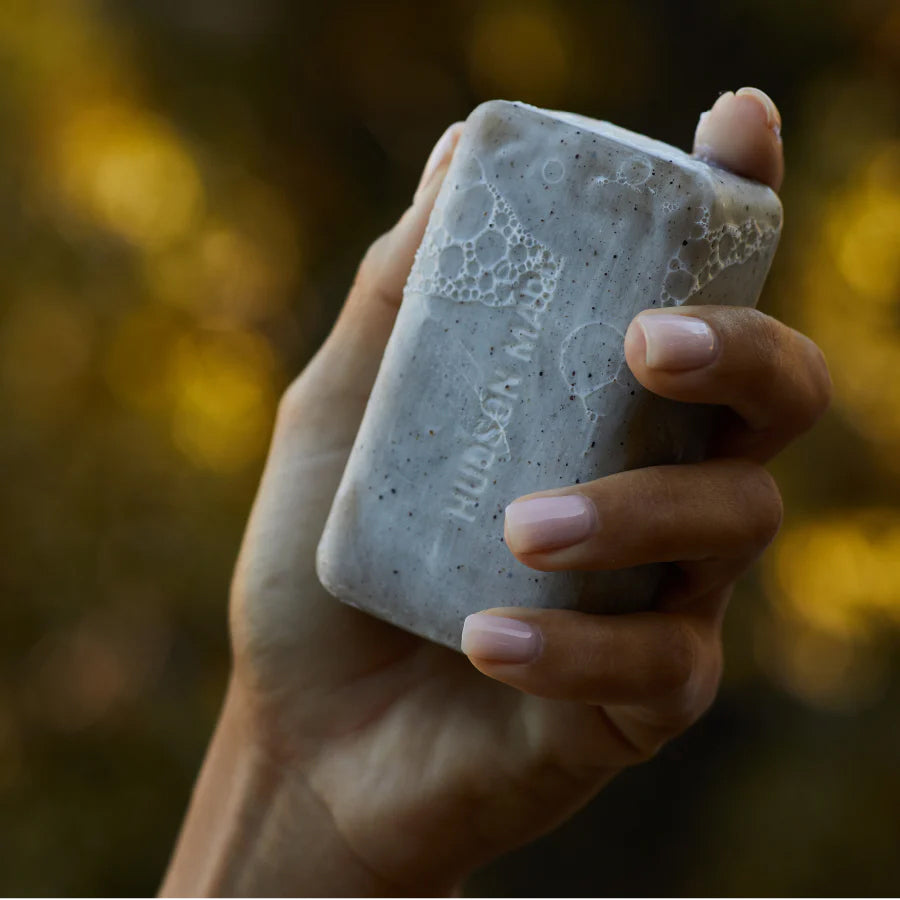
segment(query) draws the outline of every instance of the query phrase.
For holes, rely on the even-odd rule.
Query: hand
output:
[[[668,588],[654,612],[615,616],[517,608],[489,610],[468,619],[464,645],[470,659],[346,607],[325,592],[315,575],[314,552],[390,333],[411,262],[461,129],[457,123],[435,148],[414,202],[394,228],[370,247],[332,334],[281,402],[272,447],[234,576],[230,614],[235,664],[228,695],[164,889],[168,893],[436,893],[452,891],[469,870],[555,826],[588,801],[620,768],[645,759],[704,712],[716,692],[721,666],[720,627],[731,583],[773,537],[782,515],[777,487],[760,464],[813,422],[827,404],[829,380],[820,352],[806,338],[756,311],[707,307],[648,312],[638,316],[626,335],[627,364],[647,388],[670,398],[728,406],[714,458],[705,463],[634,471],[539,495],[543,504],[513,503],[505,525],[508,543],[521,562],[539,569],[603,569],[663,560],[678,562],[681,579]],[[722,96],[698,127],[698,151],[743,174],[779,185],[783,159],[772,101],[744,92]]]

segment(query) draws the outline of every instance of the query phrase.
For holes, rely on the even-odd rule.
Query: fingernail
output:
[[[466,617],[463,627],[461,641],[461,649],[465,655],[491,661],[522,664],[534,661],[540,653],[542,646],[542,637],[539,627],[514,619],[481,613],[476,613]]]
[[[718,350],[716,335],[705,321],[691,316],[671,314],[640,315],[636,320],[640,326],[645,340],[645,364],[652,369],[681,371],[703,367],[713,361]]]
[[[757,88],[751,87],[743,87],[736,92],[735,96],[747,96],[755,99],[765,112],[767,127],[780,137],[782,124],[780,114],[775,104],[767,94]]]
[[[537,498],[517,501],[506,507],[505,516],[507,544],[514,552],[525,553],[558,549],[575,544],[585,539],[596,527],[597,514],[594,504],[581,494]]]
[[[414,201],[427,185],[438,168],[451,154],[458,136],[460,123],[455,123],[448,127],[438,140],[431,152],[426,163],[414,196]]]

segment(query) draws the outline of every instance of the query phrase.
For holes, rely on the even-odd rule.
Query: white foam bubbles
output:
[[[492,307],[522,305],[534,308],[544,307],[555,289],[561,265],[549,249],[524,230],[511,208],[496,188],[485,179],[480,165],[473,157],[465,165],[457,190],[450,194],[437,220],[431,224],[419,248],[408,286],[409,290],[463,302],[479,302]]]
[[[682,305],[728,267],[746,262],[755,254],[768,249],[769,245],[778,238],[778,228],[749,218],[739,225],[726,223],[714,229],[710,229],[710,211],[706,208],[701,208],[696,219],[691,225],[688,238],[684,239],[681,246],[670,260],[660,296],[661,306]]]

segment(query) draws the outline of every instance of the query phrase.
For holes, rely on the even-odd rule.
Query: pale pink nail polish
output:
[[[539,656],[542,646],[542,636],[540,630],[534,625],[514,619],[481,613],[466,616],[463,627],[461,641],[461,649],[465,655],[491,661],[521,664],[531,662]]]
[[[705,321],[691,316],[661,313],[639,316],[636,320],[641,327],[645,340],[645,364],[652,369],[679,371],[694,369],[706,366],[714,360],[718,351],[716,335]]]
[[[595,505],[581,494],[543,497],[517,501],[507,507],[505,513],[507,544],[513,551],[521,553],[541,552],[566,547],[580,542],[590,535],[596,526],[597,517]]]
[[[735,96],[744,96],[753,98],[761,106],[765,113],[767,127],[780,137],[782,123],[780,114],[775,104],[769,96],[759,89],[752,87],[742,87],[736,92]]]

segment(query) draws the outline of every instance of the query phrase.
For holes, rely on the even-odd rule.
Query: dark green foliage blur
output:
[[[152,895],[158,885],[217,713],[228,671],[226,608],[230,573],[261,468],[277,397],[327,334],[365,246],[405,209],[434,140],[481,101],[497,96],[583,112],[688,148],[698,114],[722,91],[755,84],[774,97],[782,112],[787,163],[785,233],[762,305],[820,342],[831,362],[836,402],[825,420],[774,464],[788,507],[783,535],[735,594],[726,633],[726,676],[720,700],[705,720],[649,764],[625,774],[560,831],[474,875],[467,892],[488,895],[863,895],[900,893],[900,640],[900,214],[900,7],[888,2],[589,0],[479,0],[304,3],[300,0],[12,0],[0,6],[0,802],[0,893]]]

